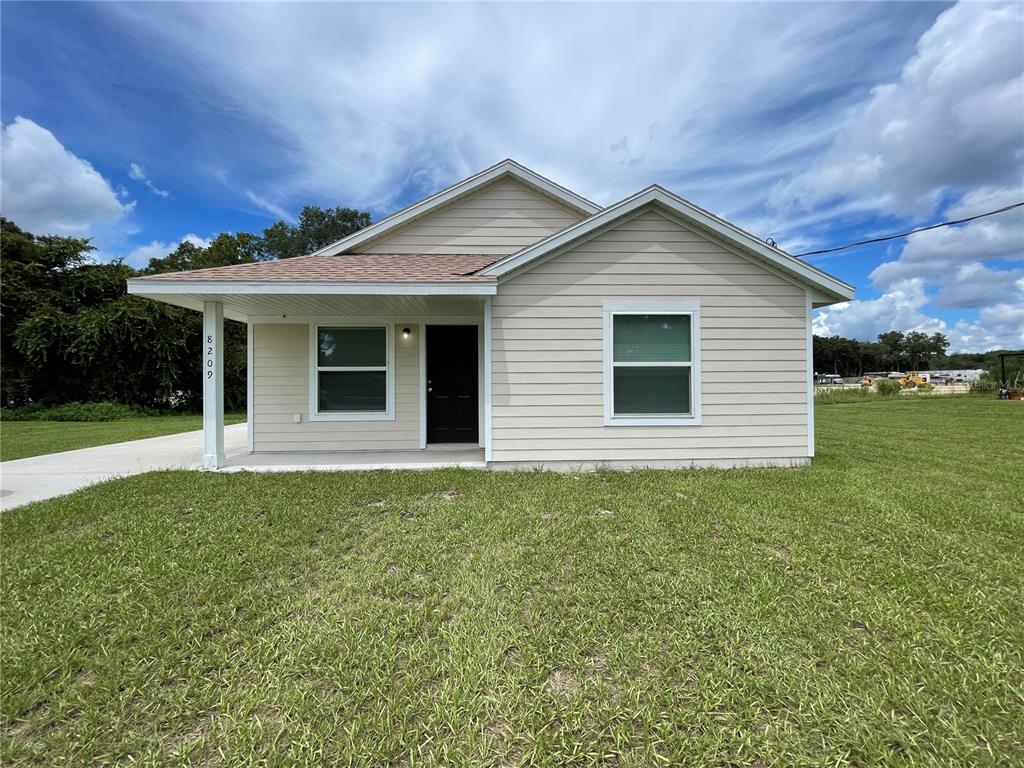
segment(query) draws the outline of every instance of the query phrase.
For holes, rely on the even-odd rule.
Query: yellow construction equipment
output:
[[[902,388],[907,388],[921,386],[929,383],[928,378],[916,372],[905,373],[897,372],[874,372],[865,374],[860,383],[864,387],[872,387],[877,379],[888,379],[898,381]]]
[[[907,388],[921,386],[928,384],[929,382],[927,378],[915,372],[910,372],[904,377],[899,379],[900,383],[903,388]]]

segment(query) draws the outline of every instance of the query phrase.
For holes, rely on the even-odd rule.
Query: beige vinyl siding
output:
[[[807,456],[807,418],[806,299],[805,290],[664,216],[648,211],[499,285],[493,301],[492,458],[493,462],[645,462],[797,459]],[[701,354],[702,424],[698,426],[603,426],[603,301],[645,299],[699,301],[701,306]]]
[[[253,402],[254,452],[373,450],[407,450],[420,448],[419,420],[419,379],[418,326],[410,340],[402,339],[401,326],[395,327],[395,420],[388,421],[309,421],[309,324],[255,324],[253,328]],[[301,414],[301,423],[295,423],[294,414]]]
[[[580,220],[583,215],[513,179],[503,179],[434,211],[358,249],[367,253],[454,253],[509,254],[535,243]]]

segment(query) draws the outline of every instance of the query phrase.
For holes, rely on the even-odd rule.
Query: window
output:
[[[606,302],[604,308],[605,365],[604,370],[605,425],[694,425],[700,423],[699,375],[699,305],[689,302]]]
[[[337,326],[317,325],[312,328],[311,370],[311,395],[310,418],[314,420],[368,420],[393,418],[393,328],[383,325],[357,325]]]

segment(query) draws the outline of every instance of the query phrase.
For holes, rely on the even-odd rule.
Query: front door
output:
[[[478,443],[478,421],[479,411],[478,388],[478,326],[444,325],[428,325],[426,329],[426,363],[427,443]]]

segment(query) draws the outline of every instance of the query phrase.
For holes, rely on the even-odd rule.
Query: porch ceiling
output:
[[[241,322],[276,321],[291,318],[338,316],[381,317],[462,316],[478,316],[482,314],[484,298],[479,295],[409,295],[387,294],[256,294],[205,292],[173,293],[151,293],[143,289],[130,290],[131,293],[202,312],[204,302],[214,301],[223,303],[225,317]]]

